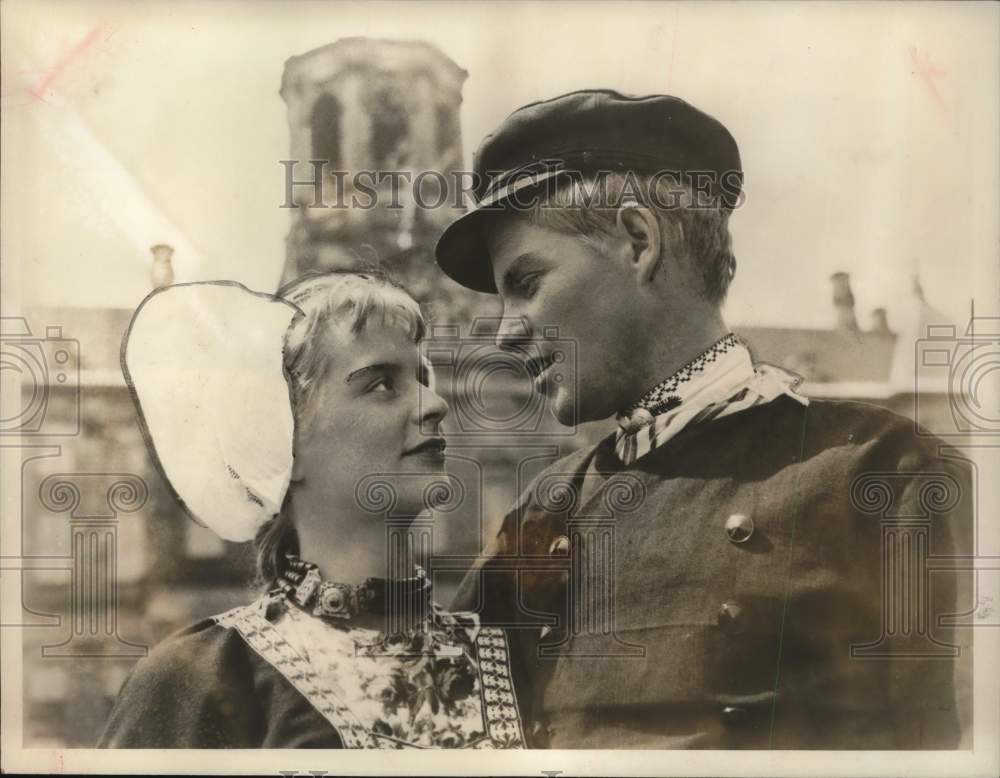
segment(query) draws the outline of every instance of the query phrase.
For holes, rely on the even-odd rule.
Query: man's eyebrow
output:
[[[528,251],[519,255],[511,264],[506,271],[503,278],[504,287],[509,288],[515,285],[519,276],[534,265],[539,265],[543,263],[543,259],[533,252]]]

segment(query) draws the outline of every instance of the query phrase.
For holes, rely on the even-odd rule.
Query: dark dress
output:
[[[137,664],[123,686],[98,746],[112,748],[370,748],[441,747],[514,748],[523,746],[520,720],[511,687],[506,638],[501,630],[481,629],[474,622],[434,609],[432,631],[375,642],[369,639],[377,633],[321,621],[276,597],[266,597],[255,603],[197,623],[171,636]]]
[[[290,682],[250,648],[235,628],[222,626],[208,618],[172,635],[135,666],[117,699],[99,746],[109,748],[339,748],[343,745],[338,732]]]
[[[968,695],[956,695],[956,674],[965,689],[971,676],[971,629],[951,626],[971,612],[970,576],[958,557],[973,555],[974,472],[968,461],[939,450],[942,441],[916,434],[913,422],[872,405],[814,400],[806,407],[785,397],[685,430],[629,467],[615,457],[612,437],[549,466],[529,487],[459,592],[454,607],[480,610],[483,623],[509,625],[516,682],[530,747],[576,748],[941,749],[957,747],[972,704]],[[749,538],[729,537],[727,520],[753,530]]]

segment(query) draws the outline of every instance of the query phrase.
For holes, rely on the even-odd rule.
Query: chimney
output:
[[[881,307],[873,310],[871,314],[871,332],[880,335],[890,335],[892,334],[888,324],[886,309]]]
[[[150,248],[153,255],[153,262],[151,272],[151,279],[154,290],[171,285],[174,279],[174,273],[171,262],[171,258],[174,251],[172,247],[166,244],[156,244]]]
[[[841,331],[854,332],[859,331],[854,309],[855,301],[850,287],[849,274],[845,272],[836,272],[829,277],[833,284],[833,301],[837,314],[837,329]]]

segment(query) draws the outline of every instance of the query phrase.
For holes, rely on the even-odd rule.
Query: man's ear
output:
[[[640,280],[644,282],[651,282],[661,266],[661,250],[663,238],[659,221],[651,210],[637,204],[627,204],[619,208],[617,215],[618,224],[630,241],[631,251],[631,260]]]

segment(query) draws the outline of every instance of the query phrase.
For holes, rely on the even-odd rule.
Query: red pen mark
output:
[[[909,46],[911,60],[916,70],[910,72],[919,75],[935,100],[942,109],[946,107],[942,96],[938,90],[935,81],[935,77],[946,75],[946,71],[935,66],[931,61],[927,52],[923,52],[914,46]]]
[[[85,37],[68,52],[46,73],[35,87],[30,90],[31,95],[38,100],[43,100],[46,92],[54,81],[65,71],[67,67],[97,41],[102,31],[101,27],[95,27],[89,31]]]

